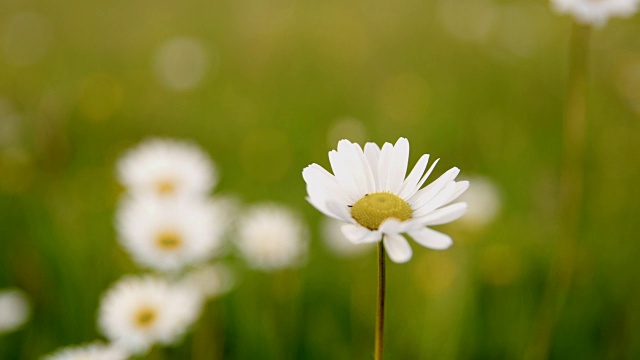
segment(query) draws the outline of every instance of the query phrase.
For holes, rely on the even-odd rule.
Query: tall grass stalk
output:
[[[192,338],[192,360],[214,360],[223,359],[224,355],[224,345],[222,317],[220,315],[217,307],[221,305],[217,300],[212,304],[204,304],[203,311]]]
[[[562,167],[560,177],[559,207],[561,224],[560,237],[552,262],[549,276],[537,319],[533,341],[529,349],[527,358],[538,359],[547,359],[558,319],[564,308],[572,282],[579,245],[581,211],[583,203],[584,169],[587,126],[586,118],[589,72],[589,42],[591,31],[589,26],[573,23],[570,43],[570,53],[568,83],[565,104],[563,124],[563,144]]]

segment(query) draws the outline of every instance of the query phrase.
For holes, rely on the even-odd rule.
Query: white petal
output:
[[[336,215],[338,219],[348,222],[353,223],[356,221],[352,217],[348,206],[343,204],[338,203],[336,202],[328,201],[326,204],[327,209],[332,213]]]
[[[401,222],[398,220],[394,218],[391,218],[384,220],[379,227],[379,231],[385,234],[397,234],[401,232]]]
[[[361,170],[365,179],[366,183],[365,182],[366,188],[366,193],[372,193],[376,191],[376,187],[374,178],[374,174],[368,162],[362,149],[359,144],[354,143],[353,145],[354,151],[357,157],[358,166]]]
[[[459,181],[457,182],[456,183],[456,187],[453,193],[445,202],[445,204],[449,204],[455,200],[465,192],[469,187],[469,181]]]
[[[341,227],[341,231],[348,240],[354,243],[358,243],[359,240],[367,235],[368,232],[370,232],[369,230],[361,226],[354,224],[343,224]]]
[[[365,237],[360,240],[360,243],[368,243],[379,242],[382,238],[383,234],[378,230],[374,231],[369,231],[369,232]]]
[[[393,145],[389,143],[385,143],[381,150],[379,162],[378,167],[378,187],[377,191],[389,191],[389,172],[393,165],[392,163],[394,159],[394,152]]]
[[[399,226],[397,233],[406,233],[412,230],[418,229],[424,227],[425,225],[420,221],[420,218],[414,218],[407,220],[400,223]]]
[[[456,178],[460,170],[456,167],[450,169],[433,182],[417,192],[414,196],[409,199],[408,202],[414,209],[420,208],[430,201],[434,197],[451,182]]]
[[[420,180],[415,189],[414,193],[407,196],[410,198],[417,193],[424,183],[428,178],[439,161],[441,159],[436,159],[429,169]]]
[[[416,222],[417,221],[426,226],[437,225],[448,223],[458,219],[459,218],[464,215],[467,209],[467,203],[463,202],[452,204],[441,208],[430,213],[422,217],[414,218]]]
[[[374,191],[378,191],[379,187],[378,176],[378,169],[380,154],[381,151],[377,144],[370,142],[365,144],[364,150],[364,154],[371,169],[374,179],[375,187]]]
[[[421,157],[412,170],[409,175],[404,182],[401,190],[398,195],[401,198],[405,200],[420,189],[416,186],[422,176],[426,168],[430,155],[426,154]]]
[[[408,261],[412,256],[412,250],[408,242],[402,235],[398,234],[388,234],[384,236],[383,242],[385,249],[389,256],[391,260],[397,263],[403,263]]]
[[[393,159],[389,171],[387,181],[388,191],[398,194],[402,187],[406,174],[409,156],[409,141],[405,138],[399,138],[393,149]]]
[[[446,204],[447,199],[451,197],[454,192],[456,188],[456,182],[452,181],[434,197],[426,202],[423,206],[416,209],[413,213],[413,217],[421,217],[426,215],[440,207]]]
[[[332,169],[339,185],[343,190],[345,194],[349,199],[351,203],[357,201],[360,197],[359,191],[353,178],[348,164],[345,160],[345,154],[334,150],[329,152],[329,158]]]
[[[450,236],[447,235],[428,228],[423,228],[411,231],[408,233],[416,242],[425,247],[438,250],[441,250],[449,248],[453,242]]]
[[[341,140],[338,144],[338,152],[341,156],[340,159],[348,176],[350,177],[355,187],[357,192],[356,194],[358,199],[360,198],[370,191],[372,185],[365,168],[366,163],[361,159],[358,153],[359,145],[351,143],[347,140]]]
[[[323,168],[317,164],[311,164],[303,170],[303,177],[307,185],[307,191],[311,200],[310,202],[320,210],[326,213],[327,209],[325,205],[327,201],[332,201],[340,203],[349,204],[351,203],[350,199],[346,196],[338,184],[336,178]]]
[[[313,206],[325,215],[338,220],[343,220],[342,218],[328,209],[325,202],[320,203],[315,201],[314,199],[310,197],[306,197],[306,200]]]
[[[380,232],[376,231],[372,231],[359,225],[355,224],[343,224],[341,229],[346,238],[350,240],[352,243],[357,244],[376,242],[380,240],[382,236]]]

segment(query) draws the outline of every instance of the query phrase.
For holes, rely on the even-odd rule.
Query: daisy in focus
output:
[[[298,266],[305,260],[306,255],[308,231],[298,215],[289,209],[281,205],[267,203],[251,206],[237,222],[238,232],[236,243],[237,247],[241,254],[252,268],[266,271]]]
[[[124,360],[129,358],[125,352],[113,346],[100,343],[93,343],[88,345],[67,347],[59,350],[43,358],[43,360]]]
[[[381,149],[374,143],[365,144],[364,151],[358,144],[345,140],[339,141],[337,150],[328,152],[333,175],[317,164],[312,164],[303,170],[303,177],[307,185],[308,201],[325,215],[345,222],[341,229],[346,238],[357,244],[383,241],[383,245],[392,261],[399,263],[407,262],[412,256],[412,249],[402,233],[407,234],[422,246],[434,249],[447,249],[453,242],[449,236],[426,227],[455,221],[465,213],[467,206],[464,202],[452,203],[470,186],[467,181],[454,181],[460,170],[455,167],[447,171],[432,183],[422,188],[438,161],[437,159],[426,172],[429,155],[423,155],[410,173],[406,176],[409,154],[409,141],[401,137],[395,144],[385,143]]]
[[[219,201],[199,199],[160,199],[152,197],[129,197],[124,200],[118,210],[116,223],[120,242],[138,264],[144,267],[162,271],[177,271],[186,266],[203,262],[209,259],[221,248],[224,233],[228,225],[229,218],[224,201]]]
[[[120,181],[132,195],[150,195],[164,197],[204,196],[210,192],[218,180],[217,171],[206,153],[190,142],[165,139],[152,139],[144,142],[126,153],[118,163],[118,176]]]
[[[569,14],[573,16],[577,22],[586,25],[593,25],[599,27],[604,26],[610,17],[620,17],[624,18],[633,16],[637,12],[640,0],[551,0],[552,9],[561,14]]]
[[[201,298],[199,294],[188,287],[172,284],[161,278],[148,276],[144,277],[125,277],[107,291],[100,304],[98,320],[100,329],[113,344],[134,354],[143,354],[155,343],[167,345],[176,342],[198,318],[201,308]]]
[[[30,315],[30,309],[26,294],[22,291],[17,289],[4,289],[0,291],[0,334],[8,333],[17,330],[26,323]]]

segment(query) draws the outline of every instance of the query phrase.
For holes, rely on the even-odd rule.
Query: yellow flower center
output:
[[[166,231],[161,233],[157,237],[156,242],[157,246],[164,250],[172,250],[180,246],[182,242],[180,236],[176,233],[172,231]]]
[[[394,218],[400,221],[405,221],[412,218],[413,210],[406,201],[394,194],[386,192],[377,192],[379,193],[367,194],[351,206],[351,216],[361,225],[371,230],[377,230],[382,222],[389,218]]]
[[[155,322],[157,318],[157,312],[154,308],[148,307],[144,307],[137,312],[134,317],[134,321],[135,325],[141,328],[147,328]]]
[[[161,180],[156,183],[156,191],[161,195],[169,195],[175,192],[176,188],[176,186],[174,182],[169,180]]]

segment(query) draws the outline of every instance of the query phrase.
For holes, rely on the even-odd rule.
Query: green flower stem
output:
[[[212,304],[204,304],[200,319],[194,332],[192,338],[192,356],[191,360],[217,360],[223,358],[224,350],[224,339],[222,335],[222,318],[219,313],[218,308],[222,304],[216,301]]]
[[[579,219],[582,202],[584,175],[584,166],[586,135],[586,116],[588,81],[588,69],[589,41],[591,30],[589,26],[574,24],[572,31],[567,99],[566,99],[563,129],[563,170],[560,181],[560,198],[565,232],[572,241],[576,240],[579,224]]]
[[[385,291],[386,280],[385,265],[385,252],[382,240],[378,244],[378,290],[377,305],[376,328],[375,338],[374,357],[375,360],[383,360],[384,342],[384,313]]]
[[[589,65],[589,42],[591,30],[589,26],[574,23],[571,36],[569,70],[563,126],[563,152],[559,200],[561,227],[560,240],[553,258],[546,288],[543,297],[532,343],[529,349],[529,359],[547,359],[550,346],[558,318],[563,310],[572,282],[579,243],[580,217],[583,201],[584,168],[587,126],[586,117]]]

